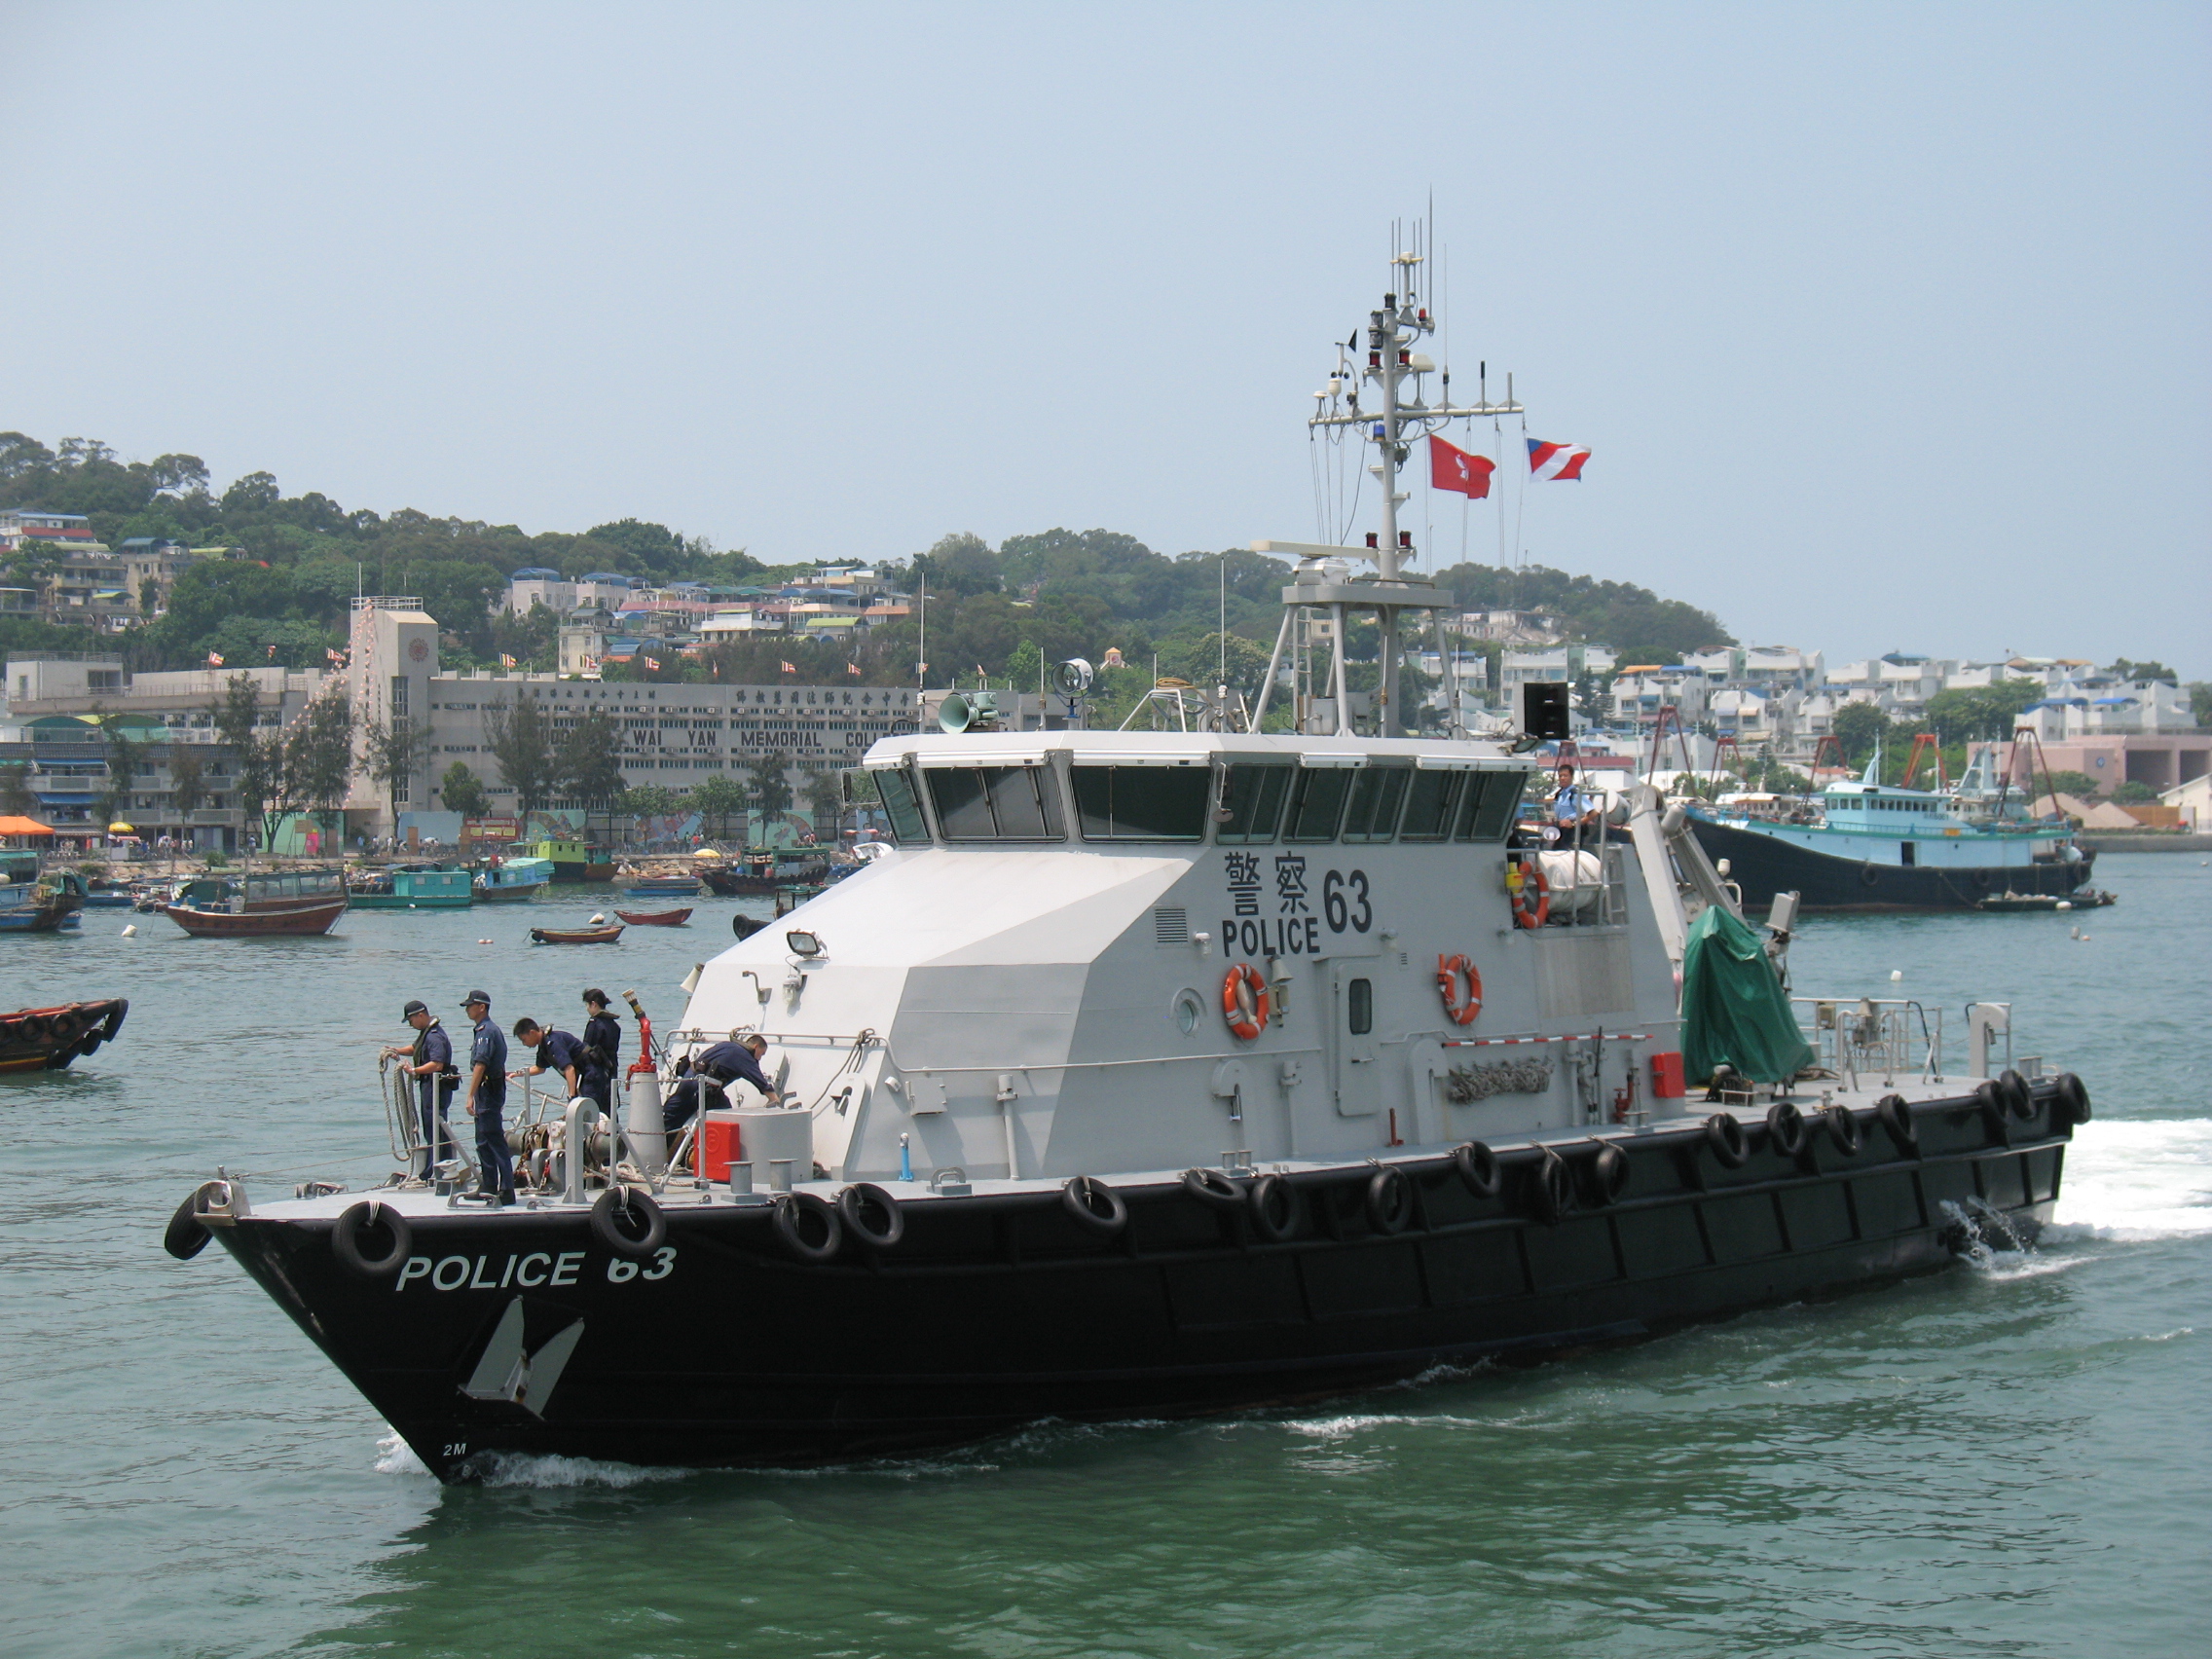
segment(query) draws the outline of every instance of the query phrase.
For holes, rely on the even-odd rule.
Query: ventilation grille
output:
[[[1161,946],[1187,946],[1191,941],[1186,908],[1179,906],[1161,906],[1155,908],[1156,943]]]

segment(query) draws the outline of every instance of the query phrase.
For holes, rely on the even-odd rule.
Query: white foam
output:
[[[497,1453],[486,1456],[479,1465],[479,1479],[484,1486],[551,1489],[594,1487],[622,1490],[642,1485],[686,1478],[691,1471],[673,1468],[653,1468],[574,1456]]]
[[[2077,1129],[2065,1161],[2062,1190],[2047,1240],[2091,1238],[2132,1242],[2212,1234],[2212,1121],[2191,1120],[2093,1122]]]
[[[397,1431],[390,1431],[378,1439],[378,1456],[374,1465],[375,1471],[382,1474],[429,1476],[430,1472]]]

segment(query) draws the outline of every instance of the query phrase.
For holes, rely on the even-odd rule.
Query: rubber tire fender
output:
[[[1599,1146],[1589,1164],[1592,1195],[1598,1207],[1606,1207],[1617,1201],[1624,1195],[1630,1179],[1630,1161],[1619,1146],[1606,1141]]]
[[[1892,1093],[1878,1100],[1875,1110],[1877,1120],[1886,1133],[1900,1151],[1911,1153],[1917,1150],[1918,1143],[1917,1126],[1910,1108],[1901,1095]]]
[[[1404,1169],[1394,1164],[1377,1167],[1365,1184],[1364,1198],[1366,1214],[1372,1228],[1379,1234],[1391,1236],[1404,1232],[1414,1219],[1415,1203],[1413,1186]]]
[[[1722,1112],[1710,1116],[1704,1124],[1706,1144],[1721,1167],[1733,1169],[1742,1167],[1748,1160],[1749,1148],[1742,1123],[1733,1113]]]
[[[1862,1132],[1858,1119],[1849,1107],[1832,1103],[1821,1111],[1821,1122],[1829,1141],[1840,1155],[1847,1158],[1857,1157],[1862,1146]]]
[[[1082,1227],[1102,1236],[1111,1237],[1120,1235],[1125,1228],[1128,1218],[1126,1203],[1115,1188],[1093,1176],[1079,1175],[1069,1178],[1062,1186],[1060,1196],[1063,1206]],[[1094,1206],[1101,1201],[1105,1206],[1105,1214]]]
[[[649,1258],[666,1240],[666,1219],[659,1205],[646,1193],[616,1185],[604,1189],[590,1210],[589,1225],[592,1235],[614,1255],[639,1262]],[[621,1231],[612,1217],[618,1208],[643,1215],[646,1231],[641,1238],[633,1238]]]
[[[1807,1128],[1803,1114],[1792,1101],[1781,1100],[1769,1106],[1765,1123],[1770,1146],[1785,1158],[1794,1158],[1801,1154],[1806,1144]]]
[[[1277,1173],[1267,1173],[1257,1178],[1249,1187],[1246,1202],[1254,1231],[1267,1242],[1279,1243],[1288,1241],[1298,1234],[1303,1218],[1303,1208],[1298,1192],[1288,1179]]]
[[[804,1263],[824,1263],[835,1256],[842,1244],[843,1228],[836,1208],[814,1194],[780,1194],[772,1208],[771,1225],[776,1235],[788,1250]],[[812,1218],[824,1224],[825,1235],[820,1243],[808,1242],[802,1230],[802,1218]]]
[[[57,1012],[48,1017],[46,1023],[48,1034],[57,1041],[65,1043],[74,1041],[83,1031],[87,1022],[74,1005]]]
[[[1502,1186],[1502,1170],[1496,1155],[1487,1144],[1480,1141],[1469,1141],[1455,1148],[1451,1155],[1453,1165],[1462,1183],[1475,1198],[1487,1199],[1496,1198]]]
[[[18,1023],[18,1029],[25,1038],[35,1041],[44,1039],[49,1033],[50,1028],[48,1016],[33,1014],[22,1016]]]
[[[391,1206],[370,1199],[351,1205],[340,1215],[331,1233],[331,1250],[342,1266],[356,1276],[371,1280],[389,1278],[400,1270],[412,1253],[412,1229],[404,1216]],[[392,1236],[392,1249],[383,1258],[370,1258],[360,1248],[359,1234],[363,1228],[372,1225],[384,1227]]]
[[[1182,1176],[1182,1185],[1185,1192],[1204,1204],[1221,1209],[1236,1209],[1246,1204],[1246,1191],[1230,1176],[1219,1169],[1200,1166],[1187,1169]]]
[[[170,1218],[165,1230],[163,1243],[167,1254],[180,1261],[189,1261],[204,1250],[212,1239],[212,1235],[199,1220],[194,1211],[196,1194],[187,1197]]]
[[[2060,1075],[2054,1084],[2054,1098],[2070,1122],[2075,1124],[2085,1124],[2092,1120],[2091,1102],[2085,1087],[2075,1073],[2068,1072]]]
[[[1531,1170],[1531,1206],[1538,1218],[1548,1226],[1557,1225],[1573,1207],[1573,1185],[1571,1173],[1565,1159],[1555,1149],[1544,1147],[1539,1161]]]
[[[902,1241],[905,1229],[903,1210],[896,1197],[880,1186],[870,1183],[857,1183],[844,1189],[837,1198],[836,1208],[843,1225],[863,1243],[874,1249],[885,1250],[894,1248]],[[883,1228],[877,1229],[869,1223],[870,1209],[880,1210],[887,1220]]]
[[[2002,1088],[1996,1080],[1984,1080],[1975,1087],[1972,1097],[1979,1109],[1991,1137],[2001,1145],[2010,1146],[2012,1137],[2012,1119]]]
[[[2023,1123],[2032,1121],[2036,1114],[2036,1104],[2032,1088],[2025,1078],[2015,1070],[2008,1069],[1998,1080],[1999,1088],[2004,1095],[2007,1108],[2015,1119]]]

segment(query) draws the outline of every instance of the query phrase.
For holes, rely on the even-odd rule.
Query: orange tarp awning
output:
[[[0,835],[51,835],[55,833],[53,828],[22,816],[0,816]]]

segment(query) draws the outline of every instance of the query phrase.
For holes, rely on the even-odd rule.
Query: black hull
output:
[[[1981,900],[2008,892],[2065,897],[2088,881],[2096,855],[2084,851],[2080,863],[2037,863],[2024,866],[1947,869],[1891,865],[1844,859],[1792,846],[1769,835],[1692,818],[1693,830],[1710,859],[1731,861],[1729,879],[1740,887],[1746,906],[1764,910],[1778,892],[1797,891],[1803,911],[1886,911],[1972,910]]]
[[[1721,1168],[1698,1127],[1628,1141],[1632,1177],[1619,1202],[1596,1208],[1587,1153],[1568,1148],[1583,1206],[1549,1225],[1531,1215],[1536,1154],[1508,1154],[1500,1196],[1475,1198],[1444,1161],[1410,1167],[1419,1197],[1411,1226],[1395,1235],[1375,1233],[1362,1204],[1369,1165],[1300,1179],[1305,1223],[1290,1243],[1260,1243],[1240,1211],[1211,1209],[1174,1187],[1128,1190],[1129,1227],[1110,1240],[1081,1231],[1052,1193],[909,1204],[903,1243],[879,1254],[849,1241],[830,1264],[800,1264],[779,1246],[764,1211],[665,1203],[672,1256],[633,1267],[599,1244],[580,1212],[443,1215],[415,1222],[411,1279],[363,1279],[337,1264],[330,1222],[245,1219],[215,1234],[442,1479],[466,1479],[496,1453],[551,1454],[676,1466],[809,1466],[967,1444],[1034,1420],[1182,1417],[1324,1397],[1488,1357],[1529,1360],[1639,1338],[1752,1308],[1868,1287],[1943,1267],[1979,1225],[2030,1237],[2056,1200],[2068,1122],[2045,1086],[2038,1086],[2034,1118],[2006,1131],[1967,1100],[1919,1109],[1920,1149],[1903,1153],[1865,1119],[1867,1145],[1848,1158],[1817,1131],[1797,1158],[1784,1157],[1754,1127],[1747,1165]],[[533,1354],[580,1318],[585,1328],[538,1415],[461,1391],[517,1300]]]

